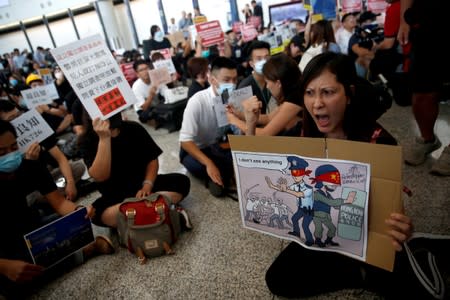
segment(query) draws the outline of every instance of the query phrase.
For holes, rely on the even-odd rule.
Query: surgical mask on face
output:
[[[162,42],[164,38],[164,35],[162,31],[157,31],[154,36],[154,39],[158,42]]]
[[[206,50],[202,50],[201,56],[204,58],[208,58],[210,54],[210,50],[208,49]]]
[[[221,95],[226,89],[228,92],[228,94],[235,90],[236,85],[232,83],[220,83],[218,89],[218,94]]]
[[[62,79],[63,77],[63,73],[59,71],[60,72],[55,72],[54,74],[56,79]]]
[[[27,105],[26,100],[25,102],[24,98],[20,98],[19,102],[19,106],[23,108],[28,108]]]
[[[18,80],[16,79],[12,79],[8,82],[10,82],[11,86],[15,87],[18,83]]]
[[[15,151],[7,154],[1,157],[0,158],[0,172],[7,173],[11,173],[17,170],[21,164],[23,156],[22,153],[17,150]]]
[[[259,61],[254,64],[254,68],[255,72],[261,75],[263,74],[263,68],[266,62],[265,58],[264,60]]]

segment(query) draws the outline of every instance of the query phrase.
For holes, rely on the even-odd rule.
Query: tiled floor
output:
[[[114,255],[94,258],[46,286],[31,298],[34,299],[275,299],[267,289],[264,279],[265,271],[286,243],[276,238],[248,230],[243,229],[239,213],[238,203],[228,198],[215,199],[196,179],[192,179],[192,187],[190,195],[183,201],[183,205],[190,213],[194,227],[192,231],[183,234],[175,246],[176,255],[152,259],[145,265],[139,265],[135,257],[122,248]],[[415,167],[404,166],[404,183],[415,193],[411,198],[405,197],[405,211],[414,218],[416,231],[444,234],[450,234],[450,192],[449,177],[438,177],[427,174],[432,162],[441,153],[442,147],[423,166]],[[395,105],[381,118],[381,122],[402,144],[410,140],[418,132],[409,107],[399,107]],[[186,172],[178,161],[178,132],[169,133],[164,129],[155,130],[147,126],[150,133],[164,151],[160,159],[160,172]],[[435,129],[444,146],[450,143],[450,103],[442,103],[440,117]],[[373,299],[378,297],[365,291],[347,290],[317,297],[317,299]],[[99,195],[94,193],[83,199],[83,203],[89,203]],[[96,227],[96,231],[104,231]]]

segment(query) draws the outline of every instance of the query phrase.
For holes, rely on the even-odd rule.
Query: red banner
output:
[[[258,33],[254,26],[251,24],[246,24],[241,27],[242,37],[243,41],[246,42],[254,40],[258,35]]]

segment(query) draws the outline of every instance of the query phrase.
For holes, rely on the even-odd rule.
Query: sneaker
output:
[[[450,176],[450,146],[448,146],[444,148],[444,149],[438,160],[434,163],[431,169],[431,173],[434,174],[445,176]]]
[[[417,137],[414,143],[409,145],[405,147],[404,152],[404,158],[406,163],[410,165],[416,166],[422,164],[425,160],[427,155],[432,152],[441,147],[441,143],[436,136],[434,142],[430,143],[425,143],[421,137]]]
[[[219,197],[223,196],[225,190],[224,187],[217,184],[211,180],[209,178],[207,185],[208,189],[213,196],[215,197]]]
[[[179,206],[176,209],[179,214],[180,218],[180,221],[181,231],[188,231],[192,229],[193,228],[186,210],[183,208]]]

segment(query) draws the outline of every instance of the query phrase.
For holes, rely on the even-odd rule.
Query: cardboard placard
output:
[[[368,214],[368,225],[367,248],[365,262],[389,271],[393,271],[395,256],[395,251],[393,247],[391,237],[387,235],[388,227],[384,222],[392,212],[400,212],[404,209],[401,196],[402,190],[402,152],[401,147],[355,142],[350,141],[319,138],[275,137],[241,136],[228,135],[232,151],[237,151],[290,154],[321,159],[332,159],[354,161],[369,164],[371,176],[370,183]]]
[[[388,4],[386,1],[380,0],[367,0],[367,9],[368,11],[372,11],[374,13],[381,13],[385,12]]]
[[[220,23],[220,22],[216,20],[217,21],[213,21],[197,24],[195,26],[197,33],[200,37],[202,46],[207,47],[221,43],[224,41],[224,33],[221,28]]]
[[[46,85],[24,90],[21,91],[21,94],[24,99],[28,109],[32,109],[40,105],[49,104],[54,100],[59,98],[58,92],[54,83],[51,83]]]
[[[173,32],[173,33],[166,36],[169,40],[170,41],[172,46],[175,47],[180,43],[183,43],[185,40],[185,35],[183,31],[175,31],[177,32]]]
[[[343,14],[355,12],[360,11],[362,11],[362,1],[360,0],[342,0],[341,3],[341,9]]]
[[[122,72],[107,46],[101,35],[97,34],[69,44],[50,50],[55,59],[80,100],[92,119],[99,117],[104,120],[120,112],[136,102],[137,100]],[[125,104],[119,106],[105,115],[106,110],[98,106],[97,98],[113,92],[117,87],[125,102]]]
[[[254,40],[258,35],[258,33],[256,29],[253,24],[246,24],[241,26],[241,32],[243,41],[246,42]]]
[[[19,151],[25,153],[30,145],[36,142],[40,143],[55,132],[52,129],[39,113],[34,109],[32,109],[27,112],[12,120],[11,123],[15,128],[17,135],[17,143],[19,147]]]

